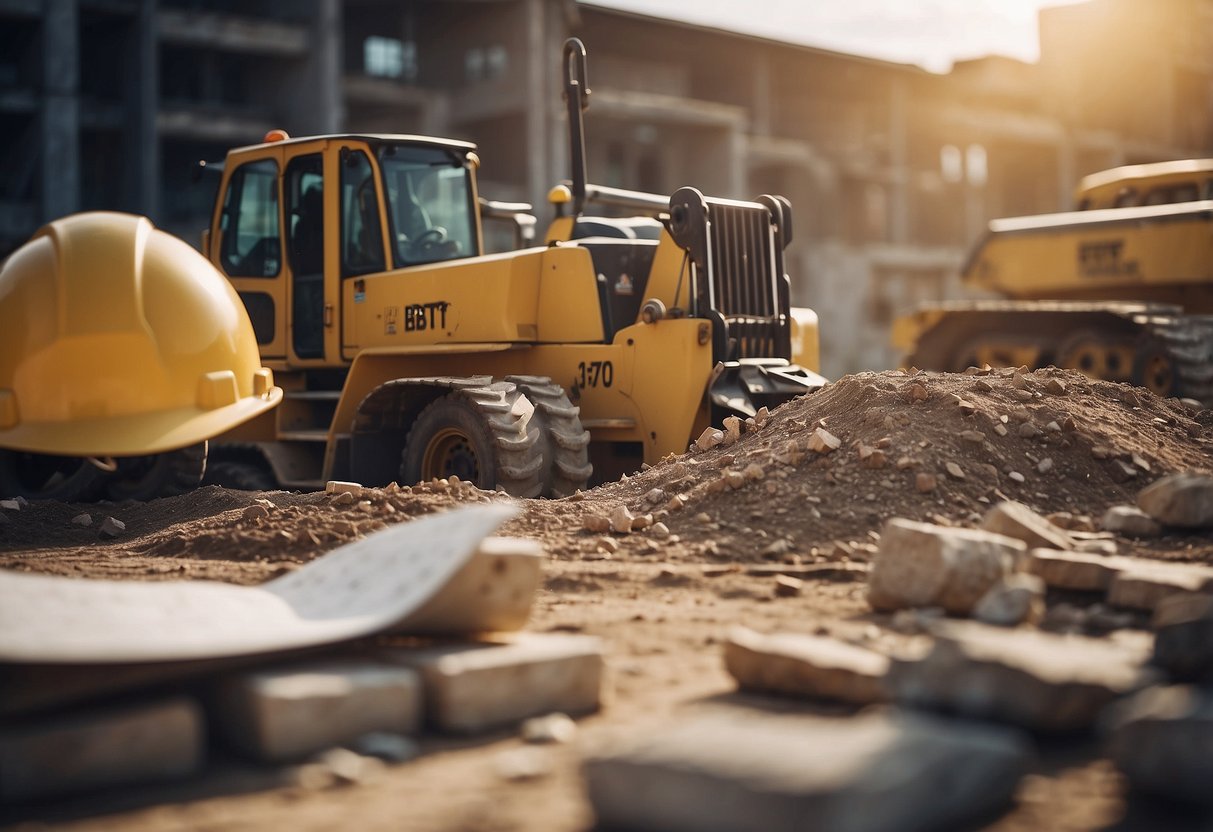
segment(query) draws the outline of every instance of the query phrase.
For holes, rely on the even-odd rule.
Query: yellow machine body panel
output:
[[[342,284],[343,356],[352,360],[361,350],[405,346],[506,342],[531,343],[602,342],[603,326],[596,307],[597,289],[589,252],[570,247],[525,250],[348,279]]]
[[[700,410],[712,368],[710,340],[702,333],[708,323],[697,319],[664,320],[651,324],[637,324],[619,331],[610,344],[559,344],[526,346],[503,343],[452,345],[446,347],[372,348],[360,351],[353,362],[332,424],[352,425],[360,403],[378,386],[396,379],[437,376],[514,375],[548,376],[570,392],[584,425],[598,441],[643,443],[645,461],[653,464],[667,453],[681,453],[694,428],[707,417]],[[661,361],[643,359],[649,356],[661,356]]]
[[[963,277],[970,286],[1018,299],[1136,300],[1178,304],[1191,312],[1213,312],[1213,200],[1151,207],[1104,209],[992,221],[989,232],[972,255]]]
[[[1090,174],[1082,179],[1075,193],[1075,204],[1080,210],[1157,205],[1213,199],[1213,159],[1191,159],[1124,166]]]

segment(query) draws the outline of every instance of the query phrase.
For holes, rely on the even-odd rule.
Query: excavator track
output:
[[[1116,303],[1081,303],[1050,301],[979,301],[945,306],[946,315],[920,336],[905,363],[925,369],[959,372],[971,364],[1044,366],[1050,364],[1079,370],[1094,378],[1135,384],[1162,396],[1191,398],[1213,408],[1213,315],[1185,315],[1175,306]]]
[[[1213,316],[1178,316],[1151,317],[1146,323],[1142,348],[1135,362],[1135,375],[1144,386],[1153,388],[1149,376],[1151,365],[1165,371],[1170,381],[1169,389],[1154,390],[1159,394],[1189,398],[1199,401],[1207,407],[1213,407]]]
[[[593,471],[588,456],[589,432],[584,430],[579,417],[581,409],[571,404],[564,389],[548,377],[512,375],[506,377],[505,381],[514,383],[535,406],[535,414],[541,433],[539,442],[543,449],[544,462],[543,483],[543,497],[563,497],[585,487]]]

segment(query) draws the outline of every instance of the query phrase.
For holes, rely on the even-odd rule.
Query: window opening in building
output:
[[[493,45],[487,49],[485,61],[485,77],[491,79],[503,77],[508,67],[508,53],[504,46],[500,45]]]
[[[398,39],[379,36],[370,36],[364,42],[364,70],[367,75],[395,79],[413,80],[416,74],[416,49],[413,43],[406,43]]]
[[[988,178],[988,162],[985,147],[979,144],[970,144],[966,151],[966,166],[967,180],[970,185],[978,187],[986,185]]]
[[[471,48],[465,54],[465,64],[464,68],[466,81],[471,82],[477,82],[484,79],[485,73],[486,56],[483,50],[479,48]]]
[[[940,166],[942,178],[945,182],[954,184],[961,182],[963,178],[962,155],[959,147],[952,145],[946,145],[940,148]]]

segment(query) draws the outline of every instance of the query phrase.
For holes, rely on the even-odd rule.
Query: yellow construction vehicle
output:
[[[823,384],[816,370],[817,320],[810,310],[791,310],[783,254],[792,232],[790,204],[768,195],[749,202],[711,198],[690,187],[666,197],[587,184],[582,115],[588,103],[585,48],[574,38],[562,55],[574,176],[550,195],[558,214],[541,246],[484,255],[482,219],[513,216],[521,230],[533,224],[524,207],[482,202],[477,191],[477,148],[463,141],[400,135],[335,135],[292,139],[277,131],[261,144],[229,151],[203,252],[235,287],[247,309],[264,362],[286,393],[281,406],[212,440],[208,480],[230,486],[312,488],[329,479],[352,479],[366,484],[411,483],[448,475],[522,496],[561,495],[684,450],[699,431],[731,414],[750,416]],[[637,218],[587,217],[590,204],[631,211]]]
[[[1183,396],[1213,404],[1213,160],[1190,160],[1121,167],[1084,177],[1076,194],[1076,212],[994,220],[964,266],[963,279],[970,287],[1004,296],[1004,300],[976,300],[928,306],[894,323],[893,343],[905,353],[905,366],[958,372],[972,365],[1041,367],[1049,364],[1078,369],[1095,378],[1131,382],[1164,396]]]

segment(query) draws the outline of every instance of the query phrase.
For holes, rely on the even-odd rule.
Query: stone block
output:
[[[766,636],[741,627],[732,629],[724,646],[724,665],[743,690],[776,693],[804,698],[833,700],[861,704],[883,701],[889,697],[883,682],[890,663],[887,657],[870,650],[825,637],[785,633]]]
[[[1213,528],[1213,477],[1204,474],[1180,473],[1161,478],[1138,493],[1137,503],[1140,508],[1163,525],[1195,528]]]
[[[936,638],[933,647],[921,658],[893,659],[887,682],[896,702],[1017,725],[1039,732],[1067,732],[1090,728],[1107,704],[1150,683],[1157,675],[1142,665],[1149,652],[1148,640],[1137,643],[1057,635],[1025,629],[1009,630],[968,622],[941,622],[932,629]]]
[[[817,427],[810,435],[808,442],[809,450],[821,454],[827,454],[839,448],[842,440],[822,427]]]
[[[844,719],[764,714],[730,708],[681,721],[663,731],[622,740],[589,756],[582,765],[589,798],[601,828],[659,829],[665,832],[731,832],[738,830],[840,832],[898,832],[959,827],[1008,804],[1031,756],[1026,740],[1016,732],[1004,728],[883,712]]]
[[[376,661],[333,661],[301,664],[245,672],[223,679],[218,686],[213,720],[228,743],[244,754],[260,761],[282,761],[300,758],[331,747],[350,743],[366,733],[414,734],[420,727],[423,713],[421,680],[417,671]]]
[[[907,607],[940,606],[953,613],[967,614],[986,592],[1013,569],[1016,562],[1026,548],[1021,541],[984,531],[938,526],[895,518],[887,522],[881,534],[880,547],[870,571],[868,600],[876,610],[894,610]]]
[[[1161,562],[1136,559],[1131,567],[1121,570],[1112,581],[1108,591],[1108,602],[1115,606],[1148,611],[1154,610],[1163,599],[1175,594],[1213,592],[1213,569],[1199,565]]]
[[[1096,592],[1106,592],[1117,575],[1131,563],[1122,558],[1038,548],[1030,551],[1025,562],[1025,571],[1041,578],[1047,586],[1060,589]]]
[[[502,641],[390,650],[383,654],[387,660],[418,670],[422,674],[427,721],[437,730],[455,733],[471,733],[521,722],[525,719],[558,711],[568,714],[583,714],[596,710],[600,705],[605,666],[602,643],[595,637],[574,635],[519,633]]]
[[[472,556],[441,590],[412,612],[393,631],[414,635],[456,635],[480,632],[511,631],[522,629],[528,620],[535,595],[543,581],[544,548],[538,541],[531,539],[491,536],[483,539]]]
[[[1179,681],[1213,680],[1213,596],[1180,594],[1170,596],[1161,601],[1155,611],[1153,623],[1155,639],[1152,663],[1163,670],[1173,679]]]
[[[707,451],[723,443],[725,435],[722,431],[709,427],[704,430],[694,444],[700,451]]]
[[[1108,531],[1133,537],[1150,538],[1159,536],[1162,531],[1162,526],[1150,516],[1135,506],[1120,505],[1110,507],[1104,514],[1101,521],[1101,527]]]
[[[1030,548],[1043,548],[1066,550],[1072,548],[1072,541],[1065,531],[1055,526],[1046,519],[1021,503],[1010,501],[1003,501],[988,510],[981,523],[981,529],[1021,540]]]
[[[974,619],[995,626],[1013,627],[1030,620],[1035,620],[1043,613],[1045,583],[1037,576],[1018,573],[1006,577],[996,584],[978,601],[973,611]]]
[[[181,778],[195,773],[203,764],[205,745],[204,721],[200,708],[192,699],[177,698],[116,709],[77,712],[61,717],[32,720],[0,730],[0,803],[50,797],[106,787],[132,786]]]
[[[1209,807],[1213,806],[1213,704],[1213,691],[1192,686],[1153,687],[1140,693],[1127,702],[1111,722],[1110,755],[1117,766],[1126,776],[1132,788],[1154,796]]]

